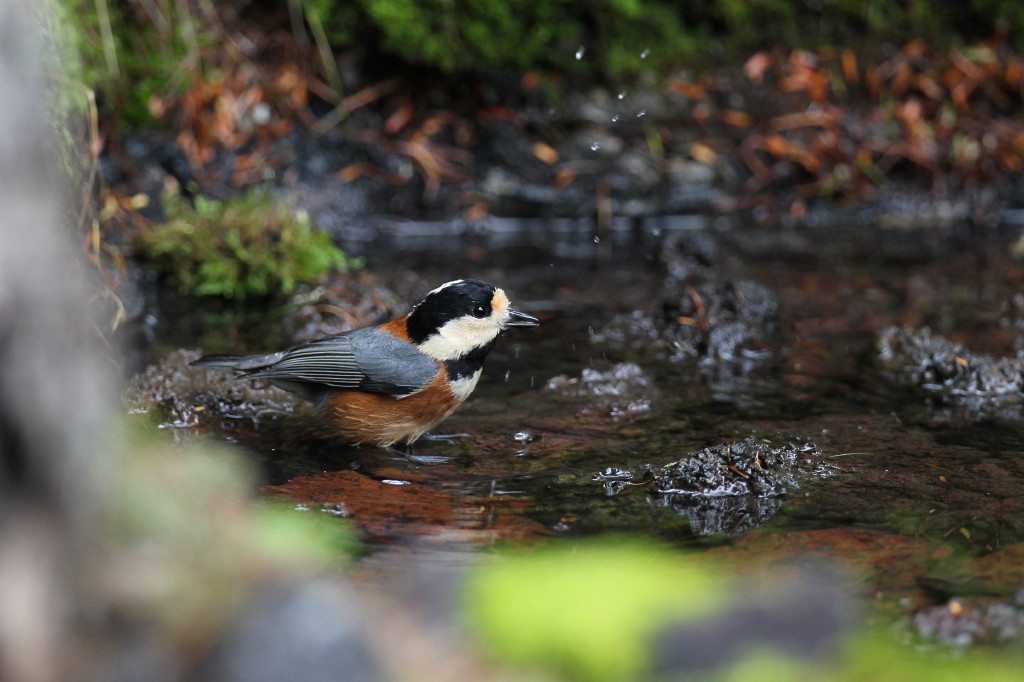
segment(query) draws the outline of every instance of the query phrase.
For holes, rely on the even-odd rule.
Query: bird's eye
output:
[[[481,305],[476,305],[472,311],[472,315],[477,318],[484,318],[489,316],[490,312],[487,306]]]

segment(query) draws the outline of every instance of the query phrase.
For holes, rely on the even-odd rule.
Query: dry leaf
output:
[[[761,51],[754,54],[745,62],[743,69],[745,75],[751,82],[757,85],[761,84],[763,80],[764,74],[771,64],[771,58],[768,52]]]
[[[750,127],[752,124],[751,116],[745,112],[733,110],[726,110],[721,113],[722,122],[727,125],[734,127]]]
[[[717,153],[711,147],[695,141],[690,147],[689,152],[691,157],[695,160],[706,165],[711,166],[715,164],[717,160]]]
[[[414,116],[414,110],[409,100],[405,99],[400,104],[396,110],[386,119],[382,127],[383,132],[388,135],[393,135],[397,133],[407,126]]]
[[[462,214],[464,219],[469,222],[478,222],[486,218],[489,212],[486,204],[480,203],[476,203],[467,207]]]
[[[544,163],[549,165],[558,161],[559,156],[556,150],[548,144],[539,141],[532,144],[532,152],[535,157]]]
[[[844,81],[848,84],[853,85],[859,83],[859,71],[856,57],[852,50],[848,49],[844,49],[841,54],[840,59]]]
[[[553,183],[554,186],[560,189],[564,188],[570,185],[574,182],[576,175],[575,171],[571,168],[567,167],[562,167],[557,173]]]

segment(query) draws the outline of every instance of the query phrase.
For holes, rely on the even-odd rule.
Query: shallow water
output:
[[[911,599],[941,601],[951,595],[1008,595],[1024,583],[1024,429],[1020,404],[949,404],[919,388],[897,386],[875,363],[876,332],[890,325],[924,326],[977,352],[1006,357],[1024,351],[1024,271],[998,239],[977,243],[952,230],[909,230],[850,224],[779,232],[696,217],[622,223],[595,241],[592,225],[573,222],[548,233],[536,222],[495,221],[491,229],[455,229],[410,241],[407,224],[377,233],[372,242],[349,242],[379,272],[398,261],[439,282],[462,276],[480,276],[506,287],[516,307],[543,319],[538,329],[514,330],[492,353],[476,393],[441,429],[471,437],[415,445],[415,455],[448,459],[441,464],[424,465],[375,448],[350,448],[324,433],[307,415],[279,415],[256,423],[246,418],[203,423],[244,445],[267,473],[264,494],[292,502],[300,509],[352,519],[361,531],[372,570],[445,557],[502,541],[533,543],[549,538],[621,532],[661,539],[733,561],[769,565],[796,555],[834,556],[849,563],[869,590],[899,613]],[[628,348],[594,341],[616,315],[650,308],[658,299],[663,273],[655,256],[665,235],[703,229],[717,243],[716,270],[727,279],[752,280],[778,292],[780,314],[773,340],[763,345],[767,358],[742,371],[719,363],[675,362],[635,344]],[[750,437],[776,442],[812,442],[832,475],[802,479],[799,488],[782,497],[675,501],[649,492],[643,473],[703,448]],[[626,360],[637,365],[646,384],[623,388],[610,384],[578,394],[544,388],[557,375],[578,383],[584,370],[611,372]],[[604,471],[631,473],[609,488]],[[169,333],[160,342],[191,345]]]

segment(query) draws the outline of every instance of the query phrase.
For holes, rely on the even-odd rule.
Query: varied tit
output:
[[[233,370],[239,378],[268,380],[273,384],[310,400],[349,442],[389,446],[400,441],[413,442],[449,416],[471,394],[480,377],[484,360],[506,327],[539,325],[537,318],[512,309],[504,290],[479,279],[460,279],[442,285],[433,290],[407,314],[382,325],[337,334],[270,355],[208,355],[191,364]]]

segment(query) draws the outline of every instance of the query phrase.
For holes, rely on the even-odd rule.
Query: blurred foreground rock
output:
[[[118,369],[98,330],[111,328],[111,319],[93,319],[90,303],[111,296],[87,276],[94,268],[74,250],[79,210],[61,204],[62,169],[76,166],[76,159],[58,158],[51,148],[48,116],[60,109],[38,87],[47,81],[43,49],[29,0],[0,2],[0,231],[0,575],[0,679],[9,682],[136,680],[381,680],[365,645],[358,605],[345,587],[315,577],[328,557],[338,557],[290,513],[257,511],[250,499],[255,483],[229,451],[198,448],[186,452],[143,438],[129,442],[117,397]]]

